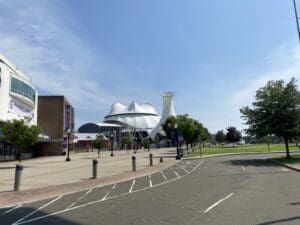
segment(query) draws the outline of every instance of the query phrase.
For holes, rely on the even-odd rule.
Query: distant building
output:
[[[174,93],[172,92],[167,92],[162,94],[163,102],[162,115],[160,116],[155,109],[153,105],[149,103],[145,103],[140,105],[134,101],[128,106],[123,105],[120,103],[114,103],[111,107],[110,111],[103,122],[108,123],[112,123],[121,125],[125,130],[126,128],[130,131],[144,132],[153,139],[159,133],[163,134],[161,126],[166,120],[170,116],[176,116],[174,109],[174,105],[173,101]]]
[[[73,146],[74,120],[74,109],[69,102],[64,96],[39,96],[38,99],[39,103],[38,108],[38,113],[37,126],[41,129],[42,133],[48,135],[50,138],[50,142],[40,143],[36,146],[36,155],[59,155],[63,154],[66,150],[68,142],[68,131],[71,135],[69,141],[71,151]]]
[[[37,105],[38,101],[37,96],[37,92],[35,88],[32,83],[31,79],[23,74],[18,68],[18,67],[11,62],[4,56],[0,53],[0,137],[3,136],[2,129],[3,123],[14,119],[19,120],[27,118],[30,119],[30,125],[37,125]],[[13,145],[8,143],[4,141],[0,141],[0,160],[11,160],[15,157],[17,149]]]
[[[78,128],[78,132],[73,135],[75,135],[76,147],[80,149],[81,148],[82,149],[86,148],[87,149],[92,147],[92,143],[96,138],[96,136],[100,133],[104,135],[107,140],[110,140],[109,136],[113,133],[113,140],[114,146],[116,149],[119,145],[120,147],[121,139],[121,134],[120,134],[122,126],[118,124],[106,123],[87,123],[82,125],[82,126]],[[108,145],[110,144],[109,142]]]

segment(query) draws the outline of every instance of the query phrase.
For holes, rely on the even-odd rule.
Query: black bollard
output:
[[[19,191],[20,189],[22,179],[23,165],[19,164],[16,164],[15,175],[14,191]]]
[[[93,160],[93,177],[91,178],[96,179],[97,179],[98,164],[98,160],[94,159]]]
[[[132,171],[136,171],[136,157],[134,156],[132,156]]]
[[[153,155],[151,154],[149,154],[150,166],[153,166]]]

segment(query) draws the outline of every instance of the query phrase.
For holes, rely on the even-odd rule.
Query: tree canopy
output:
[[[221,130],[217,132],[215,138],[215,140],[219,143],[221,143],[225,141],[225,132],[224,134],[223,130]]]
[[[168,118],[167,119],[166,121],[162,126],[168,137],[172,139],[172,136],[177,132],[182,135],[187,144],[196,143],[194,142],[208,140],[210,139],[210,135],[207,129],[201,123],[185,114],[185,115],[172,116]],[[177,124],[178,128],[175,128],[175,124]]]
[[[241,135],[240,131],[239,131],[234,127],[229,127],[225,130],[227,130],[226,137],[225,135],[225,140],[231,143],[237,142],[241,140]]]
[[[17,145],[19,147],[20,155],[21,153],[22,155],[22,151],[33,145],[37,143],[39,139],[40,129],[36,126],[35,125],[29,126],[29,120],[11,120],[13,121],[9,121],[4,124],[3,129],[4,139],[13,144]],[[20,161],[21,159],[21,155],[20,156]]]
[[[256,91],[255,101],[252,104],[253,108],[245,107],[239,110],[242,114],[242,117],[248,126],[247,133],[258,138],[265,136],[274,134],[283,138],[286,148],[286,157],[290,158],[288,143],[289,140],[299,135],[300,131],[300,93],[297,88],[296,81],[293,77],[287,84],[282,80],[270,81],[263,87]]]

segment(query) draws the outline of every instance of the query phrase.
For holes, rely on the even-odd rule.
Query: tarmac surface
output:
[[[0,209],[0,224],[68,224],[72,225],[87,224],[112,224],[116,225],[165,224],[183,225],[210,224],[234,225],[249,224],[265,225],[272,224],[300,224],[300,177],[298,172],[276,165],[266,159],[273,155],[257,154],[253,155],[236,155],[215,157],[200,159],[183,160],[174,165],[161,171],[141,177],[126,181],[70,194],[56,196],[50,199]]]

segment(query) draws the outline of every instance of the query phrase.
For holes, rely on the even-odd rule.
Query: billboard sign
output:
[[[25,117],[23,118],[27,117],[32,119],[34,116],[34,108],[26,105],[15,99],[11,98],[9,102],[8,111],[8,112],[13,113],[20,116]]]

